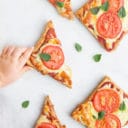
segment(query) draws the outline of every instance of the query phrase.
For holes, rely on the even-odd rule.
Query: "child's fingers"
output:
[[[28,48],[19,59],[21,66],[24,66],[29,58],[33,50],[33,46],[32,48]]]
[[[13,59],[19,59],[20,55],[21,57],[22,55],[26,50],[28,48],[15,48],[12,53],[11,56],[15,58]]]
[[[12,53],[16,47],[14,46],[9,46],[8,49],[7,49],[5,54],[8,56],[11,56]]]
[[[4,47],[2,51],[2,55],[6,54],[9,47],[10,46],[5,46],[7,47]]]

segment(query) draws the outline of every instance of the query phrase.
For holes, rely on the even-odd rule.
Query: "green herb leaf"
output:
[[[98,120],[100,120],[104,118],[105,114],[105,113],[106,112],[102,111],[98,113]]]
[[[59,8],[60,6],[60,8],[64,7],[64,2],[57,1],[56,3]]]
[[[79,53],[82,49],[82,47],[79,43],[75,43],[75,48]]]
[[[101,7],[95,7],[90,9],[91,13],[95,15],[99,12],[100,8]]]
[[[118,15],[120,18],[124,18],[126,15],[126,11],[124,7],[121,7],[118,13]]]
[[[103,4],[102,4],[101,8],[103,11],[107,11],[109,7],[109,2],[107,1]]]
[[[48,54],[46,53],[42,53],[38,55],[41,56],[39,57],[45,61],[49,61],[51,58],[52,57]]]
[[[122,111],[126,110],[126,105],[124,101],[120,104],[119,110]]]
[[[23,101],[22,104],[22,108],[27,108],[29,105],[29,101],[27,100],[25,101]]]
[[[97,117],[95,115],[91,116],[95,119],[97,119]]]
[[[99,62],[101,59],[102,55],[101,54],[97,54],[93,56],[93,58],[95,62]]]

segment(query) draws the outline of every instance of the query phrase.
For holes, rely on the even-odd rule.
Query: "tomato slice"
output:
[[[43,123],[36,128],[54,128],[56,127],[49,123]]]
[[[45,37],[45,42],[48,42],[50,39],[55,38],[56,38],[56,34],[54,28],[50,28],[47,32],[46,36]]]
[[[97,120],[95,126],[96,124],[96,128],[121,128],[121,123],[118,117],[114,115],[110,114],[108,114],[101,120]]]
[[[102,3],[105,3],[107,1],[109,2],[109,10],[113,10],[118,11],[124,4],[124,0],[106,0],[102,0]]]
[[[48,68],[52,70],[57,70],[58,69],[63,65],[64,61],[64,55],[62,49],[58,46],[49,45],[45,47],[44,47],[42,51],[42,53],[45,53],[50,55],[51,57],[52,58],[48,61],[43,61],[45,60],[42,61],[44,65]]]
[[[96,26],[97,28],[98,33],[102,36],[106,38],[114,38],[121,32],[122,26],[121,20],[119,18],[117,14],[117,13],[111,11],[107,11],[109,12],[104,13],[98,18]]]
[[[95,93],[93,101],[94,108],[99,112],[100,111],[105,111],[107,113],[115,112],[117,109],[118,111],[118,109],[120,105],[120,99],[119,94],[115,91],[111,89],[102,89],[104,90],[100,90]]]

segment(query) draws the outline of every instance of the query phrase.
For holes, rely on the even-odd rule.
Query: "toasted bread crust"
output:
[[[74,19],[74,15],[71,7],[71,0],[64,0],[64,6],[61,10],[61,8],[57,6],[57,4],[54,5],[53,3],[53,5],[57,10],[60,15],[70,20],[73,20]],[[50,2],[50,3],[51,3],[52,2]],[[50,0],[49,0],[49,1],[50,1]]]
[[[116,36],[116,40],[111,43],[111,42],[107,40],[107,38],[102,37],[99,33],[97,36],[97,33],[96,33],[94,28],[96,27],[92,26],[91,21],[95,21],[96,23],[97,19],[97,15],[93,15],[90,10],[90,9],[94,7],[98,7],[101,6],[101,1],[93,0],[89,0],[88,2],[84,4],[81,8],[77,10],[75,14],[77,18],[81,21],[86,28],[88,28],[88,29],[99,42],[102,47],[106,49],[106,51],[110,52],[115,50],[124,36],[128,33],[128,29],[127,31],[122,29],[120,34],[119,34],[117,38]]]
[[[112,87],[109,88],[111,88],[115,90],[117,90],[115,91],[119,93],[117,94],[123,94],[124,97],[128,98],[128,94],[127,94],[112,81],[110,77],[106,76],[104,78],[98,85],[94,90],[84,102],[78,105],[74,111],[73,111],[71,115],[72,117],[72,118],[81,123],[89,128],[93,128],[90,126],[94,125],[92,126],[95,127],[95,119],[92,117],[88,118],[87,115],[93,112],[90,110],[90,108],[92,104],[90,104],[92,101],[93,97],[98,90],[103,88],[102,85],[103,87],[104,83],[108,82],[112,83]]]
[[[37,127],[42,123],[49,123],[53,125],[54,126],[56,126],[56,128],[66,128],[66,126],[61,124],[57,116],[53,105],[51,101],[49,96],[48,95],[45,99],[44,104],[42,110],[42,112],[38,120],[37,119],[37,123],[35,127],[35,128],[39,128]],[[46,120],[43,120],[44,119]]]
[[[43,74],[44,75],[49,75],[56,80],[67,86],[69,88],[73,87],[72,86],[71,73],[67,73],[67,69],[65,69],[63,68],[67,65],[63,64],[65,65],[61,67],[58,71],[54,71],[54,70],[52,71],[48,69],[45,66],[42,62],[43,61],[40,61],[36,59],[39,53],[41,53],[42,46],[43,48],[46,45],[50,44],[49,41],[50,40],[52,40],[52,39],[56,41],[51,45],[59,45],[57,46],[61,47],[61,43],[59,39],[58,40],[55,34],[55,37],[52,37],[50,34],[49,40],[47,40],[46,39],[48,31],[51,29],[55,31],[54,28],[52,21],[49,21],[46,26],[45,29],[44,33],[43,31],[40,38],[35,45],[34,49],[28,61],[27,60],[27,65],[31,66],[32,67]],[[71,72],[71,70],[69,67],[68,70],[69,71]],[[55,32],[53,33],[57,34]]]

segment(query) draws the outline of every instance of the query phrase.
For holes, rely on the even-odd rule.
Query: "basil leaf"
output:
[[[107,1],[103,4],[102,4],[101,8],[103,11],[107,11],[109,7],[109,2]]]
[[[46,53],[42,53],[38,55],[41,56],[39,57],[45,61],[49,61],[51,58],[52,57],[48,54]]]
[[[63,6],[64,8],[64,2],[61,2],[57,1],[56,3],[58,7],[62,8]]]
[[[101,54],[97,54],[93,56],[93,58],[95,62],[99,62],[101,59],[102,55]]]
[[[120,104],[119,110],[122,111],[126,110],[126,105],[124,101]]]
[[[91,116],[95,119],[97,119],[97,117],[95,115]]]
[[[106,112],[102,111],[98,113],[98,120],[100,120],[104,118],[105,114],[105,113]]]
[[[75,43],[75,47],[76,51],[80,52],[82,50],[82,46],[78,43]]]
[[[22,104],[22,108],[27,108],[29,105],[29,101],[27,100],[25,101],[23,101]]]
[[[90,9],[91,13],[95,15],[99,12],[100,8],[101,7],[95,7]]]
[[[120,18],[124,18],[126,15],[126,11],[124,7],[121,7],[118,13],[118,15]]]

